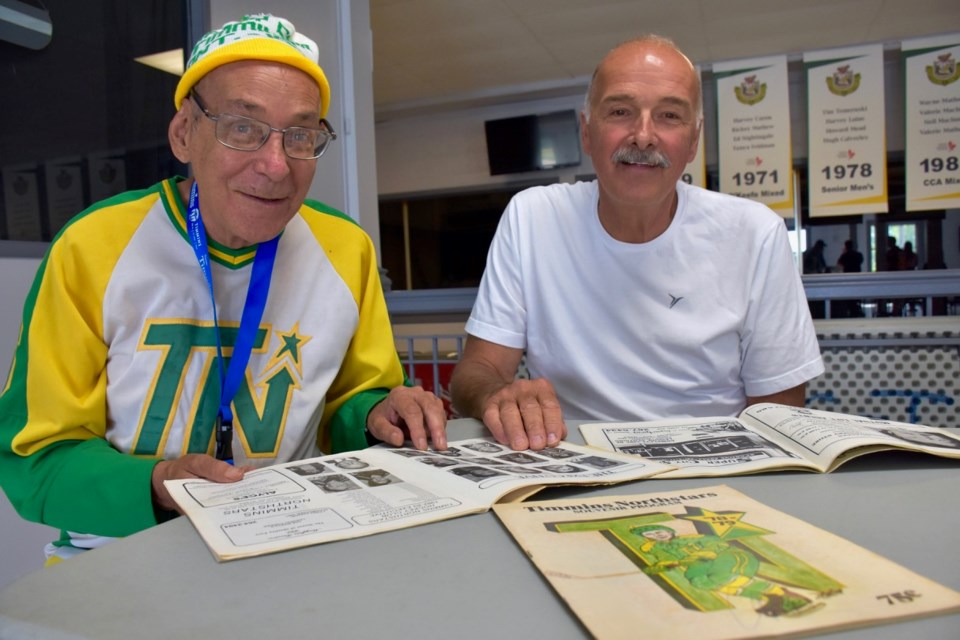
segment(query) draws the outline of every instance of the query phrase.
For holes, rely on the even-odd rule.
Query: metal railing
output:
[[[802,278],[808,301],[823,303],[825,318],[835,318],[834,309],[838,307],[837,303],[851,302],[858,304],[865,318],[892,316],[960,316],[960,269],[940,270],[855,273],[833,273],[804,275]]]
[[[960,269],[934,271],[804,275],[802,279],[810,303],[823,302],[824,320],[815,320],[822,349],[916,348],[933,347],[958,348],[960,343]],[[451,415],[449,388],[450,374],[462,355],[466,336],[455,333],[403,335],[403,323],[395,326],[398,353],[409,378],[437,394],[446,404]],[[391,292],[386,296],[392,317],[403,317],[404,323],[466,321],[476,294],[476,289]],[[864,315],[855,320],[834,319],[832,312],[840,301],[852,301],[859,305]],[[919,315],[924,318],[901,317]]]
[[[431,368],[432,375],[430,379],[433,389],[439,389],[441,380],[440,369],[442,364],[456,365],[463,353],[463,346],[466,338],[466,334],[435,334],[433,335],[399,335],[395,337],[398,347],[398,352],[406,370],[407,375],[411,380],[418,379],[416,368],[416,364],[428,364]]]
[[[960,269],[913,271],[813,274],[801,276],[809,302],[824,302],[827,318],[836,317],[830,312],[836,301],[862,301],[865,317],[879,317],[886,315],[879,306],[897,300],[908,302],[908,309],[917,315],[960,315]],[[386,298],[391,318],[405,322],[436,322],[452,320],[461,321],[468,317],[476,296],[477,288],[458,288],[454,289],[395,291],[387,292]],[[898,305],[901,312],[892,315],[902,315],[903,305]],[[866,316],[871,310],[876,311],[873,316]]]

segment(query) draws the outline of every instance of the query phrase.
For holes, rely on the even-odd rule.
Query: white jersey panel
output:
[[[108,440],[121,451],[131,452],[138,436],[137,428],[155,401],[157,415],[170,418],[161,456],[175,459],[186,452],[203,387],[219,375],[215,342],[182,355],[170,341],[175,339],[178,323],[188,327],[213,327],[213,313],[209,291],[190,244],[172,226],[159,199],[122,255],[111,278],[103,303],[105,342],[111,345],[107,369]],[[299,214],[288,224],[280,241],[274,272],[284,277],[273,277],[261,325],[271,328],[264,342],[251,353],[248,370],[254,378],[248,381],[256,402],[263,403],[274,386],[285,384],[289,390],[284,400],[291,405],[281,432],[279,450],[251,450],[242,424],[235,423],[234,457],[237,464],[258,466],[319,455],[316,437],[325,397],[359,321],[355,300]],[[219,324],[224,328],[239,326],[253,265],[233,269],[211,260]],[[175,381],[163,378],[163,362],[187,357],[186,365]]]

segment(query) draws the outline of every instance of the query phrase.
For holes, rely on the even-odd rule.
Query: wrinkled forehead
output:
[[[659,42],[638,42],[624,45],[610,52],[597,69],[598,76],[602,79],[623,74],[640,73],[660,73],[671,77],[676,81],[694,85],[698,82],[696,69],[687,57],[673,47]]]
[[[257,60],[242,60],[225,64],[211,71],[199,80],[195,86],[202,91],[220,91],[226,94],[242,94],[247,87],[273,79],[281,80],[290,94],[297,93],[311,97],[320,105],[321,93],[310,75],[297,68],[280,62]]]
[[[670,83],[684,87],[689,94],[689,98],[694,105],[699,105],[701,91],[699,75],[690,60],[681,52],[671,45],[658,41],[637,41],[622,45],[609,53],[601,62],[596,69],[593,80],[593,100],[601,99],[612,83],[628,81],[632,78],[651,78],[659,76]]]

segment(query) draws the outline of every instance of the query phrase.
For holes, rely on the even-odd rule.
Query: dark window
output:
[[[134,60],[138,57],[185,47],[185,2],[162,0],[130,2],[126,0],[43,0],[53,28],[51,41],[44,48],[35,50],[0,40],[0,76],[4,97],[0,104],[3,126],[0,130],[0,239],[50,240],[66,221],[93,202],[125,190],[147,187],[166,177],[186,170],[171,154],[167,140],[167,126],[173,114],[173,95],[178,77]]]
[[[501,216],[511,197],[529,184],[480,192],[381,199],[379,203],[382,264],[391,280],[393,289],[435,289],[479,286],[490,244]]]
[[[491,175],[516,173],[580,165],[581,155],[577,116],[573,109],[546,114],[523,116],[485,121],[485,132],[489,165]]]

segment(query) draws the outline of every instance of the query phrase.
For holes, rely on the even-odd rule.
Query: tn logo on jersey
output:
[[[149,322],[143,331],[139,350],[158,350],[162,355],[145,406],[138,435],[132,453],[145,456],[157,455],[163,450],[174,419],[183,402],[189,402],[189,422],[184,433],[183,453],[211,453],[213,449],[213,426],[218,410],[220,394],[220,370],[217,361],[216,327],[209,323],[167,321]],[[274,457],[278,451],[294,389],[299,389],[302,378],[301,348],[311,337],[299,335],[297,324],[289,332],[275,331],[278,340],[270,359],[254,381],[248,368],[232,403],[235,429],[248,457]],[[238,326],[220,326],[225,371],[238,333]],[[266,354],[271,347],[271,331],[268,325],[258,330],[253,346],[253,354]]]

